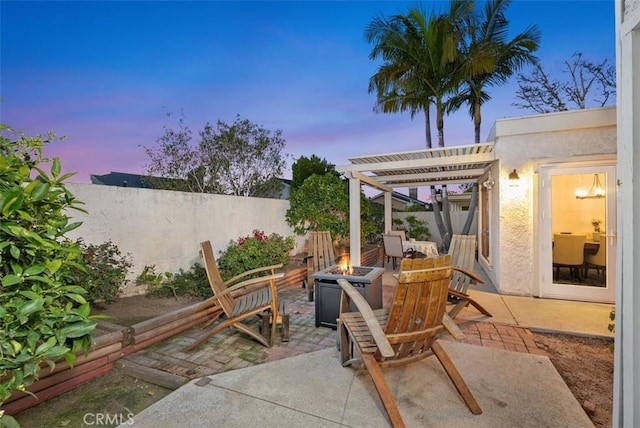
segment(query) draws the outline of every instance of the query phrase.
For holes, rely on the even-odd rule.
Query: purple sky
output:
[[[424,149],[424,122],[421,115],[412,120],[408,114],[374,114],[375,96],[367,92],[368,81],[379,64],[368,59],[371,48],[362,37],[365,26],[376,16],[403,13],[414,2],[339,1],[305,2],[167,2],[163,1],[101,2],[25,2],[1,1],[0,121],[30,134],[51,131],[68,139],[48,147],[46,154],[61,157],[64,171],[78,172],[71,182],[89,182],[89,174],[105,174],[113,171],[145,174],[148,159],[141,147],[154,145],[164,125],[174,126],[176,121],[166,118],[166,112],[183,113],[188,126],[197,135],[206,122],[221,120],[231,124],[237,114],[270,130],[281,129],[287,142],[285,151],[295,157],[317,155],[337,165],[347,164],[350,156]],[[615,60],[614,1],[514,1],[507,12],[513,34],[535,23],[542,32],[541,48],[537,54],[545,67],[553,73],[559,64],[578,51],[593,61]],[[532,114],[512,107],[516,85],[515,77],[505,87],[489,89],[493,99],[483,107],[483,142],[496,118]],[[465,109],[445,119],[446,145],[473,144],[473,125]],[[425,2],[427,8],[447,6],[445,2]]]

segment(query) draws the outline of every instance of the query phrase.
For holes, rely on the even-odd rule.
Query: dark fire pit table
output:
[[[341,288],[336,281],[341,278],[347,280],[361,293],[372,309],[378,309],[382,308],[382,275],[385,269],[376,267],[353,267],[353,272],[343,274],[337,265],[335,265],[312,274],[314,280],[315,304],[315,323],[316,327],[330,327],[336,330],[337,326],[336,318],[338,318],[341,294]],[[355,311],[355,306],[352,305],[350,310]]]

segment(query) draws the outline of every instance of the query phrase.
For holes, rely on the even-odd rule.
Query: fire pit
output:
[[[313,274],[315,295],[315,319],[316,327],[326,327],[337,328],[336,320],[339,315],[339,309],[341,294],[341,287],[337,284],[338,279],[346,279],[361,293],[372,309],[378,309],[382,307],[382,275],[385,269],[376,267],[348,267],[344,264],[331,266]],[[355,312],[356,307],[352,305],[350,309]]]

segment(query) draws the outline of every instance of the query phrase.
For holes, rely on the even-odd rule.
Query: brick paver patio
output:
[[[197,348],[186,353],[183,349],[204,332],[198,328],[192,328],[182,333],[136,353],[124,357],[119,364],[126,371],[128,366],[143,366],[147,372],[173,377],[177,385],[192,379],[328,348],[336,345],[336,331],[325,327],[315,327],[315,304],[307,300],[307,291],[298,286],[290,286],[281,288],[278,293],[280,302],[284,302],[286,313],[290,314],[290,337],[288,342],[282,342],[280,335],[274,338],[272,348],[266,348],[243,334],[229,328],[213,336]],[[488,322],[464,321],[458,325],[466,336],[461,342],[519,352],[547,355],[545,351],[538,347],[530,330],[525,328]],[[394,286],[384,285],[383,290],[383,301],[388,302],[391,298]],[[457,340],[444,331],[443,340]],[[257,329],[259,321],[256,316],[253,326]]]

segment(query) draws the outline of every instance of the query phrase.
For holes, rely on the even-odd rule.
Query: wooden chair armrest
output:
[[[283,277],[285,273],[279,273],[275,274],[269,275],[249,279],[228,288],[222,292],[216,294],[212,298],[218,299],[223,296],[236,292],[241,289],[245,288],[252,285],[263,283],[270,286],[272,281]]]
[[[452,269],[461,273],[469,277],[477,283],[483,284],[484,282],[479,276],[471,272],[461,268],[452,265]]]
[[[365,322],[382,356],[387,357],[391,357],[395,355],[395,351],[394,351],[370,306],[363,296],[345,279],[338,279],[338,283],[341,287],[344,293],[346,293],[362,315]]]
[[[276,264],[278,265],[274,265],[263,267],[262,267],[247,271],[238,275],[237,275],[230,279],[224,282],[224,284],[228,286],[228,285],[233,283],[249,275],[269,270],[273,270],[278,269],[283,267],[283,264]]]

